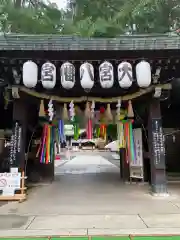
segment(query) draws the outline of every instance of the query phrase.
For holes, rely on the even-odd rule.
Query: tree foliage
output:
[[[46,1],[46,3],[42,0],[0,0],[0,17],[1,31],[6,32],[11,32],[33,34],[67,34],[86,37],[115,37],[121,34],[146,33],[164,33],[178,29],[180,24],[180,0],[101,0],[68,0],[67,10],[59,10],[56,5]]]
[[[172,30],[176,30],[179,26],[180,20],[179,15],[180,17],[180,0],[131,0],[124,2],[123,6],[119,12],[115,17],[117,19],[122,20],[120,21],[129,25],[131,31],[135,31],[137,33],[163,33],[168,32]],[[135,24],[137,28],[133,30],[133,24]]]
[[[99,16],[105,25],[106,30],[106,34],[109,35],[109,31],[111,28],[116,31],[112,31],[112,35],[116,36],[122,33],[165,33],[170,31],[179,28],[180,20],[180,0],[116,0],[98,0],[100,1],[92,0],[91,1],[85,0],[69,0],[69,6],[74,8],[74,17],[75,21],[90,18],[93,23],[97,26],[101,27],[98,20]],[[105,24],[108,22],[108,25]]]
[[[43,1],[27,0],[1,0],[0,4],[1,30],[7,32],[27,33],[36,34],[55,33],[59,32],[62,27],[62,20],[63,14],[56,6],[49,4],[44,4]]]

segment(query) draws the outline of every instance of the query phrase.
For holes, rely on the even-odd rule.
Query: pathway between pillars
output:
[[[28,194],[28,199],[24,203],[10,202],[0,207],[0,236],[39,236],[72,235],[80,236],[93,235],[117,235],[140,234],[146,235],[157,234],[180,234],[180,189],[179,185],[173,185],[169,187],[170,193],[170,197],[164,198],[157,198],[149,195],[149,185],[127,185],[119,182],[119,169],[111,164],[105,162],[96,157],[96,163],[94,158],[82,158],[73,162],[71,161],[60,167],[61,169],[56,181],[51,184],[31,189]],[[82,160],[90,161],[88,171],[77,175],[82,169]],[[64,170],[71,169],[68,174]],[[76,170],[76,174],[74,174],[74,166]]]

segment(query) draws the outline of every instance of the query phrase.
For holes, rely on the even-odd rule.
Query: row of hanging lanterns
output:
[[[38,68],[37,64],[31,61],[28,61],[23,64],[23,84],[28,88],[33,88],[37,85],[38,79]],[[42,65],[41,70],[41,78],[42,86],[46,89],[53,89],[56,84],[56,69],[55,65],[50,62],[47,62]],[[102,88],[108,89],[112,87],[114,83],[114,71],[113,66],[110,62],[106,61],[99,65],[99,78],[100,84]],[[136,66],[136,77],[137,83],[139,87],[144,88],[148,87],[151,83],[151,68],[150,64],[146,61],[140,61]],[[75,84],[75,67],[71,62],[66,62],[62,64],[60,69],[61,75],[61,83],[62,87],[68,90],[73,88]],[[126,89],[131,87],[133,80],[132,65],[128,62],[123,62],[118,65],[118,80],[120,87]],[[94,68],[92,64],[85,62],[80,67],[80,83],[83,89],[87,91],[91,90],[94,85]]]

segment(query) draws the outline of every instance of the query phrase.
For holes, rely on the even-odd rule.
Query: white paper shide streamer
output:
[[[150,86],[151,82],[151,68],[150,64],[146,61],[143,61],[139,62],[136,66],[136,77],[138,86],[142,88],[146,88]]]
[[[80,67],[80,82],[83,89],[88,92],[89,91],[91,90],[94,85],[94,69],[93,65],[87,62],[83,63]]]
[[[22,75],[23,81],[23,85],[24,83],[25,87],[29,88],[33,88],[37,85],[38,79],[38,68],[37,64],[32,61],[28,61],[24,63],[23,66],[22,74],[23,76]]]
[[[132,66],[129,62],[123,62],[118,65],[118,80],[120,87],[126,89],[130,87],[131,87],[133,81]]]
[[[48,104],[48,111],[49,121],[52,121],[54,116],[54,109],[52,99],[51,99]]]
[[[55,65],[50,62],[47,62],[43,64],[41,70],[41,78],[42,84],[45,89],[53,89],[55,87],[56,83],[56,69]]]
[[[116,112],[118,119],[119,120],[121,109],[121,99],[118,99],[118,101],[116,107],[116,109],[117,107]]]
[[[75,69],[74,65],[69,62],[66,62],[62,64],[61,69],[61,83],[62,87],[68,90],[73,88],[75,84]]]
[[[113,65],[109,62],[106,61],[104,62],[99,66],[99,70],[100,84],[102,88],[111,88],[113,86],[114,82],[114,74]]]
[[[69,105],[69,112],[71,120],[72,122],[74,120],[75,112],[74,106],[74,102],[72,100]]]
[[[117,139],[118,137],[117,141],[118,147],[117,145],[118,150],[121,142],[121,134],[122,136],[121,129],[119,123],[120,118],[121,106],[121,99],[118,99],[118,101],[116,106],[117,110],[116,108],[116,113],[117,127]]]
[[[91,108],[91,114],[92,118],[94,118],[95,108],[95,101],[92,101]]]

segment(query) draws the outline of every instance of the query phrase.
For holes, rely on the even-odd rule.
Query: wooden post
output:
[[[119,130],[118,135],[117,133],[119,139],[118,139],[120,142],[119,154],[120,156],[120,176],[121,180],[125,181],[123,182],[127,182],[131,179],[130,178],[129,164],[126,158],[126,154],[125,141],[124,137],[122,135],[122,131],[124,131],[124,129],[118,127],[117,130],[118,132]],[[122,125],[124,123],[121,123],[121,127]]]
[[[149,151],[150,155],[151,175],[151,179],[152,193],[155,194],[167,194],[166,172],[165,161],[165,148],[163,132],[161,114],[160,106],[160,102],[159,99],[152,99],[150,105],[149,112],[148,131]]]
[[[17,177],[21,176],[21,180],[19,189],[17,189],[8,184],[6,185],[10,187],[10,192],[6,191],[5,193],[5,188],[3,189],[3,193],[0,197],[0,201],[5,201],[18,200],[21,202],[25,200],[26,199],[25,186],[25,153],[26,133],[27,117],[28,107],[23,100],[19,99],[15,99],[13,103],[13,109],[12,130],[11,142],[10,153],[10,168],[17,168],[19,173],[18,172],[16,177]],[[19,193],[18,193],[14,190],[19,190]]]
[[[129,182],[130,178],[129,165],[129,164],[126,159],[126,150],[125,148],[121,148],[120,151],[120,175],[121,179],[125,182]]]
[[[28,107],[24,101],[20,99],[15,99],[13,105],[13,131],[11,140],[13,142],[10,155],[10,166],[13,167],[19,167],[17,168],[21,171],[24,171],[25,163],[25,151],[26,137],[27,121],[27,117]]]

